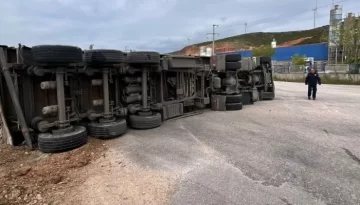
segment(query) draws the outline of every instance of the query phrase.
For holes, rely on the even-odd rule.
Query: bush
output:
[[[291,58],[293,64],[296,65],[300,66],[304,66],[306,65],[306,61],[305,60],[306,56],[304,55],[294,54]]]

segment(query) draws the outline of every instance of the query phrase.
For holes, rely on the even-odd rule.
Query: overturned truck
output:
[[[162,55],[156,52],[135,52],[125,53],[118,50],[100,49],[82,50],[78,47],[58,45],[41,45],[30,48],[19,44],[19,48],[11,48],[4,46],[0,46],[0,62],[2,73],[0,80],[1,113],[3,138],[8,144],[17,145],[25,144],[31,148],[37,148],[43,152],[50,153],[68,151],[86,144],[89,136],[105,139],[110,139],[123,135],[129,127],[135,129],[150,129],[158,127],[166,120],[189,116],[202,113],[203,109],[210,108],[214,110],[241,110],[243,104],[250,104],[258,100],[274,98],[275,89],[272,78],[270,58],[264,57],[253,59],[241,59],[241,55],[217,55],[217,65],[213,66],[210,57],[166,55]]]
[[[242,57],[238,54],[228,54],[226,55],[220,55],[216,56],[216,63],[211,72],[210,85],[212,97],[211,100],[213,110],[241,110],[243,105],[252,104],[257,101],[262,100],[271,100],[275,98],[275,86],[273,80],[272,74],[271,57],[240,58]]]

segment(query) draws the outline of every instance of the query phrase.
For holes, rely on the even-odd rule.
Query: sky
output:
[[[87,50],[92,43],[94,48],[115,49],[123,50],[127,49],[153,51],[164,53],[179,50],[185,46],[209,40],[213,37],[205,34],[211,33],[213,24],[219,25],[214,31],[220,35],[215,38],[222,38],[245,33],[245,23],[247,23],[247,33],[256,32],[273,32],[309,29],[313,28],[314,13],[312,9],[316,7],[316,0],[0,0],[0,45],[15,46],[19,43],[28,46],[47,44],[75,45]],[[333,0],[318,0],[316,27],[329,24],[329,12]],[[336,0],[334,2],[343,6],[343,13],[360,13],[360,0]]]

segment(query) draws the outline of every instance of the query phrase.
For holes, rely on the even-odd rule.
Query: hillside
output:
[[[329,26],[324,26],[313,29],[297,31],[277,32],[263,32],[251,33],[239,35],[217,40],[215,45],[216,47],[216,52],[226,52],[240,50],[246,50],[263,45],[269,45],[273,39],[276,39],[278,47],[282,47],[289,46],[310,44],[317,43],[321,43],[323,38],[328,36]],[[212,47],[212,41],[204,42],[185,47],[179,51],[173,52],[173,54],[199,55],[199,46],[207,46]]]

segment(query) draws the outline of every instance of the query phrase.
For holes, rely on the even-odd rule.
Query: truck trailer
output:
[[[127,132],[128,128],[145,130],[159,127],[167,120],[201,114],[204,109],[210,108],[214,110],[241,110],[243,105],[251,104],[259,100],[274,99],[275,95],[275,89],[272,77],[271,62],[270,57],[250,58],[243,58],[239,55],[218,55],[215,67],[212,62],[211,57],[201,56],[164,55],[157,52],[143,51],[125,52],[109,49],[95,49],[83,50],[77,47],[61,45],[42,45],[30,47],[20,45],[16,48],[0,46],[0,63],[2,71],[0,79],[0,104],[2,123],[2,141],[12,145],[20,145],[25,144],[32,149],[37,148],[44,153],[52,153],[68,151],[86,144],[89,136],[104,139],[109,139],[121,136]]]

